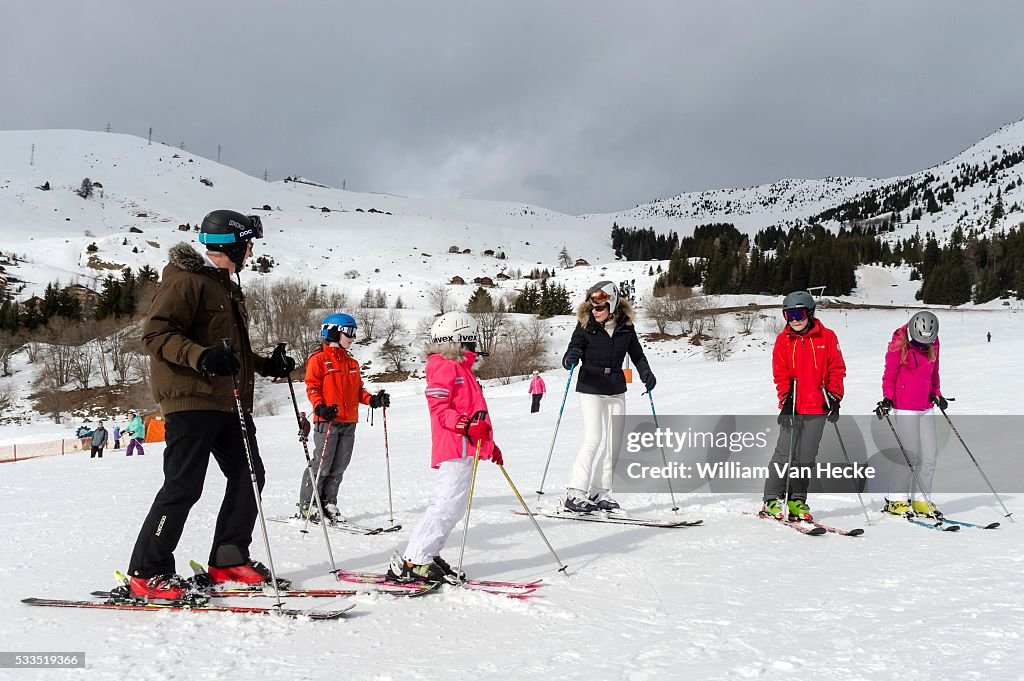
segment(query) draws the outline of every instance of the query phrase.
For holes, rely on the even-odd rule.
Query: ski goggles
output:
[[[343,335],[351,339],[356,338],[356,326],[346,325],[347,326],[326,325],[322,328],[327,331],[337,330],[339,334]]]
[[[787,322],[803,321],[808,318],[809,314],[808,310],[804,308],[796,308],[794,309],[784,310],[783,314]]]
[[[260,216],[256,215],[249,215],[248,217],[251,223],[252,233],[252,238],[263,238],[264,231],[262,222]]]

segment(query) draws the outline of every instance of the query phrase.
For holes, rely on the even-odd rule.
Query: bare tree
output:
[[[12,387],[9,385],[0,386],[0,412],[5,412],[14,404],[14,393]]]
[[[434,316],[428,316],[420,319],[417,323],[414,335],[415,342],[424,345],[431,342],[431,329],[436,317]]]
[[[735,337],[717,334],[703,343],[705,355],[719,362],[723,362],[733,353],[735,342]]]
[[[438,314],[444,314],[454,309],[454,303],[447,287],[442,284],[438,284],[431,287],[427,290],[427,298],[432,307],[440,313]]]
[[[547,338],[543,324],[540,320],[534,320],[534,324],[524,326],[514,322],[507,324],[499,335],[489,356],[481,365],[478,375],[482,378],[496,378],[503,384],[509,384],[514,376],[529,374],[532,370],[541,366],[541,361],[546,349]]]
[[[674,303],[666,296],[657,297],[652,294],[648,294],[642,299],[641,304],[646,314],[647,318],[652,319],[655,323],[659,334],[665,334],[669,323],[673,316]]]
[[[750,309],[737,313],[738,326],[740,333],[747,335],[751,334],[754,326],[758,318],[758,312],[754,309]]]
[[[75,352],[70,356],[68,367],[68,373],[70,381],[80,389],[88,389],[96,360],[96,353],[91,342],[77,347]]]
[[[491,352],[496,338],[504,328],[508,321],[508,316],[506,312],[493,310],[473,314],[474,319],[477,321],[480,344],[480,350],[483,352]]]
[[[10,361],[12,356],[20,346],[14,335],[4,329],[0,334],[0,368],[3,376],[11,376]]]
[[[356,312],[356,318],[358,323],[361,336],[367,341],[373,341],[376,324],[380,316],[380,310],[376,308],[359,307]]]
[[[775,337],[780,333],[783,326],[783,322],[782,318],[776,315],[765,315],[763,326],[766,333],[771,337]]]
[[[560,251],[558,255],[559,263],[561,267],[566,268],[571,268],[575,262],[569,253],[565,244],[563,247]]]
[[[381,327],[381,332],[384,345],[386,346],[393,343],[398,335],[405,334],[407,330],[402,320],[401,313],[396,309],[391,309],[384,318]]]
[[[380,354],[391,366],[392,370],[396,372],[404,371],[404,364],[408,357],[408,347],[403,345],[387,342],[385,342],[381,348]]]

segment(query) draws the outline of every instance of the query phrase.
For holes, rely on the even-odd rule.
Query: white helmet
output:
[[[453,311],[445,314],[436,319],[431,328],[431,343],[442,343],[451,342],[459,344],[466,343],[476,343],[478,339],[478,328],[476,320],[469,313]]]
[[[604,280],[597,283],[589,289],[586,294],[586,300],[593,305],[595,303],[599,304],[608,303],[610,313],[614,314],[617,308],[619,300],[619,292],[617,287],[612,281]]]

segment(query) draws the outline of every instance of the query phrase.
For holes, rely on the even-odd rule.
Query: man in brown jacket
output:
[[[212,581],[258,583],[270,580],[267,568],[250,560],[249,549],[258,513],[233,392],[232,375],[237,380],[258,487],[263,490],[264,474],[251,417],[255,372],[271,377],[286,377],[296,364],[280,347],[267,359],[254,353],[249,342],[247,313],[240,285],[233,280],[252,254],[253,239],[262,237],[261,218],[220,209],[205,216],[198,239],[206,248],[205,256],[185,242],[174,246],[143,329],[143,346],[151,358],[151,385],[165,418],[164,482],[141,529],[129,565],[129,588],[134,596],[172,600],[185,598],[190,587],[175,571],[174,553],[190,510],[200,498],[211,452],[228,482],[217,520],[209,563]]]

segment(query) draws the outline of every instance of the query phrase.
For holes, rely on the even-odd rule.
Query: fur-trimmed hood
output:
[[[631,302],[626,297],[620,297],[618,303],[615,315],[615,325],[623,325],[632,326],[634,322],[635,312]],[[584,300],[577,308],[577,319],[582,327],[586,328],[592,317],[589,302]]]
[[[465,356],[466,350],[456,343],[451,342],[445,343],[428,343],[423,350],[422,356],[424,360],[428,359],[432,354],[438,354],[449,360],[461,363]]]
[[[199,272],[205,265],[205,258],[192,245],[186,242],[180,242],[169,249],[169,264],[187,272]]]

